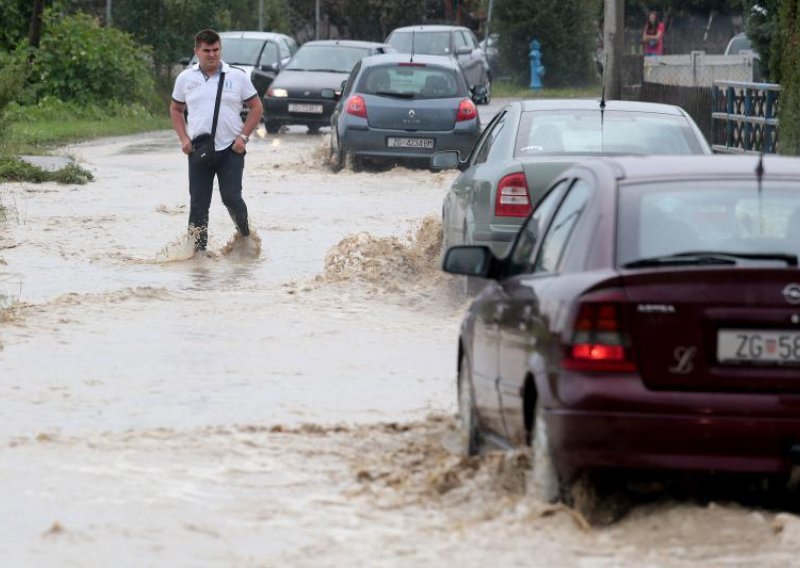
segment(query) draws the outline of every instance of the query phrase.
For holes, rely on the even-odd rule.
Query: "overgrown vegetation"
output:
[[[38,183],[50,181],[67,184],[84,184],[94,179],[92,174],[75,163],[71,163],[56,171],[49,171],[30,164],[21,159],[14,157],[0,157],[0,181],[29,181]]]
[[[568,87],[560,88],[544,88],[536,91],[532,90],[526,85],[521,85],[508,81],[495,81],[492,86],[492,94],[496,97],[525,98],[599,98],[601,93],[601,85],[598,83],[590,84],[586,86],[577,88]]]
[[[546,70],[544,80],[546,85],[554,87],[573,86],[582,86],[594,81],[595,75],[591,55],[594,51],[596,24],[594,20],[597,9],[598,0],[497,0],[495,5],[496,23],[494,30],[500,34],[498,42],[502,66],[508,71],[515,82],[526,85],[530,78],[529,53],[531,39],[538,39],[542,47],[542,62]]]
[[[782,154],[796,155],[800,154],[800,48],[800,0],[782,0],[778,20],[779,31],[777,41],[778,49],[781,53],[780,68],[781,86],[779,118],[780,130],[780,150]]]

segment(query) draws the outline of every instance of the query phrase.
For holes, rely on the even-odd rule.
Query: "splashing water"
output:
[[[262,248],[262,240],[256,231],[251,229],[250,235],[246,236],[242,236],[238,232],[233,235],[220,251],[222,255],[231,258],[245,260],[256,259],[260,256]]]

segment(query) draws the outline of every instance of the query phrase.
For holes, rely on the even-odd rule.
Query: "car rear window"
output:
[[[436,55],[447,55],[451,54],[450,43],[450,31],[426,31],[424,32],[397,32],[392,34],[388,41],[389,45],[393,46],[400,53],[412,53],[412,42],[413,44],[413,53]]]
[[[702,149],[688,121],[681,116],[648,112],[614,111],[604,111],[602,118],[599,110],[565,110],[561,111],[529,111],[522,114],[514,156],[523,157],[544,154],[662,154],[681,155],[702,153]]]
[[[310,45],[299,48],[285,69],[293,70],[327,72],[350,73],[356,63],[369,54],[368,49],[347,46],[325,45]]]
[[[622,185],[619,192],[617,259],[619,266],[640,259],[693,251],[708,251],[738,253],[775,253],[800,254],[800,182],[763,182],[760,194],[755,177],[751,180],[694,180]]]
[[[363,73],[359,83],[358,92],[382,96],[393,96],[405,98],[448,98],[466,96],[466,88],[454,70],[417,64],[396,64],[369,68]]]

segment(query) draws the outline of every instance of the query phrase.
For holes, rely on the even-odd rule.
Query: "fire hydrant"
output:
[[[530,88],[536,90],[541,89],[543,85],[541,79],[545,74],[545,68],[541,63],[541,44],[537,39],[533,39],[530,43],[530,49],[529,53],[531,74]]]

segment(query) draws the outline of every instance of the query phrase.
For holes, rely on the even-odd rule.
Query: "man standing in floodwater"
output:
[[[247,208],[242,196],[242,181],[246,148],[250,135],[262,119],[263,107],[256,90],[245,72],[222,61],[222,48],[219,33],[206,29],[196,34],[194,52],[199,62],[180,73],[175,82],[170,109],[172,125],[179,137],[184,154],[188,156],[190,204],[189,230],[195,241],[195,251],[205,250],[208,238],[208,221],[214,177],[217,177],[221,198],[235,224],[239,235],[246,237],[250,235]],[[211,132],[220,77],[224,77],[215,135],[213,157],[206,163],[191,159],[194,138]],[[243,123],[240,115],[243,102],[248,108],[247,118]],[[188,111],[188,124],[184,117],[184,111]]]

